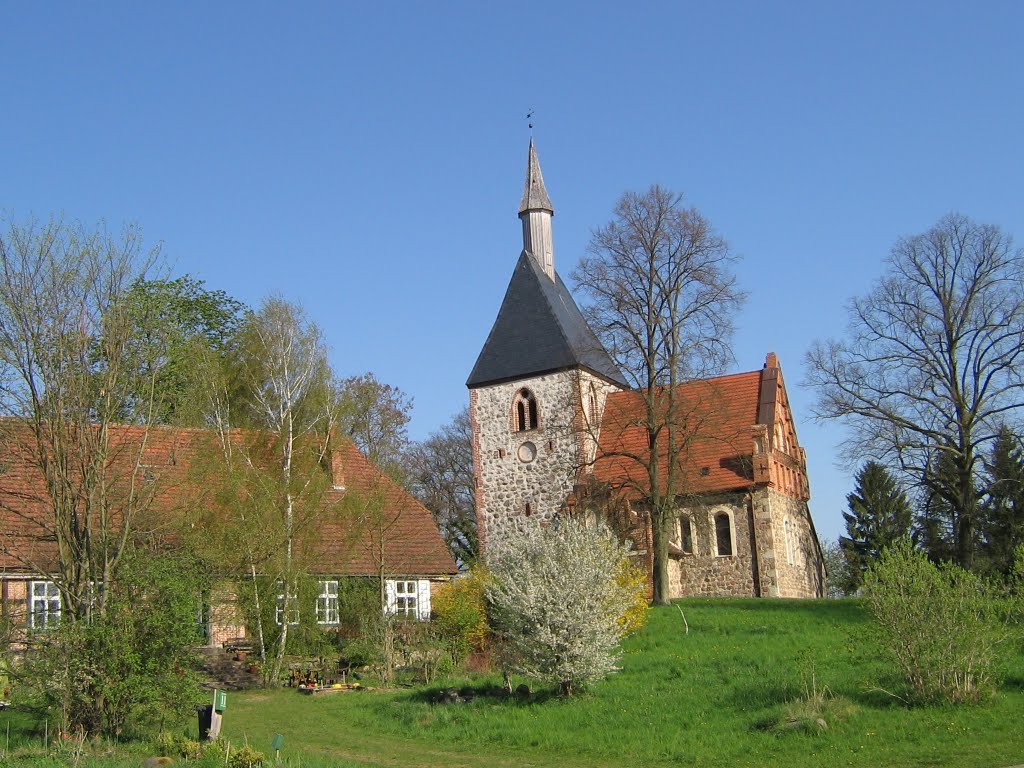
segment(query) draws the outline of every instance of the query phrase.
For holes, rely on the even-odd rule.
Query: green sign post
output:
[[[227,692],[223,690],[219,690],[216,692],[215,703],[215,711],[222,712],[226,710],[227,698]]]
[[[278,733],[274,735],[271,746],[275,753],[275,763],[280,763],[280,751],[283,745],[284,738],[283,734]]]

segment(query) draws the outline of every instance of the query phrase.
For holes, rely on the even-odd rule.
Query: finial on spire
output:
[[[532,139],[533,133],[533,121],[534,109],[530,108],[526,116]]]

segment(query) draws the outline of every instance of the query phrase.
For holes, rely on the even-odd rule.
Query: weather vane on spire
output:
[[[533,126],[534,128],[533,121],[534,109],[530,108],[528,111],[526,118],[528,122],[528,126],[531,132],[532,137]]]

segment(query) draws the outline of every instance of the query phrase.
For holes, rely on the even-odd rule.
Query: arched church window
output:
[[[722,511],[714,515],[714,525],[716,549],[716,555],[722,557],[734,555],[733,546],[733,541],[732,520],[731,516],[728,512]]]
[[[538,405],[535,397],[529,389],[523,388],[517,392],[514,402],[513,415],[515,431],[521,432],[536,429],[538,425]]]

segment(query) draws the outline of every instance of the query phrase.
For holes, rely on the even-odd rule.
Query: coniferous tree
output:
[[[987,487],[982,505],[979,525],[981,534],[979,561],[983,569],[995,573],[1008,575],[1013,569],[1015,547],[1024,542],[1024,454],[1020,440],[1009,428],[1004,426],[993,444],[989,457],[984,460]]]
[[[960,471],[957,460],[952,452],[936,451],[925,470],[918,512],[913,523],[916,542],[932,561],[937,563],[950,561],[961,564],[966,553],[972,563],[978,548],[978,505],[966,506],[959,502],[956,494],[950,494],[949,489],[957,485]],[[968,523],[963,520],[965,516],[972,518]],[[979,498],[977,491],[973,498]]]
[[[849,511],[843,515],[846,524],[847,536],[840,537],[840,545],[849,566],[843,575],[846,580],[844,590],[848,593],[854,592],[861,586],[865,571],[883,550],[901,538],[909,534],[913,517],[912,507],[904,492],[893,477],[883,465],[873,461],[866,463],[856,477],[857,488],[847,496]]]

